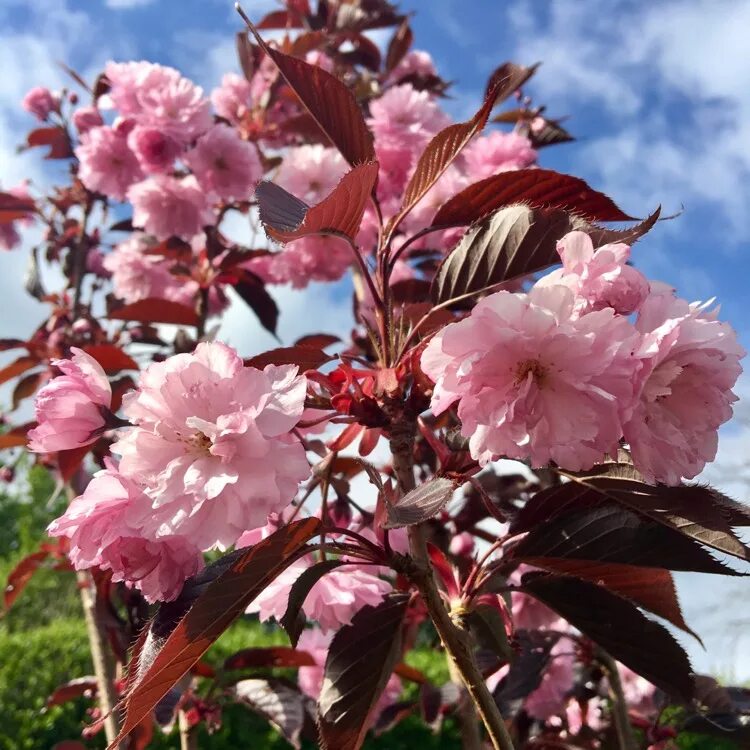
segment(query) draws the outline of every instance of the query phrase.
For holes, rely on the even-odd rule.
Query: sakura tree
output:
[[[35,568],[49,560],[78,572],[94,657],[99,711],[86,736],[103,728],[111,748],[146,748],[156,729],[179,723],[182,748],[196,747],[196,725],[220,726],[222,705],[240,701],[265,717],[296,748],[309,741],[331,750],[353,750],[413,714],[437,731],[446,715],[459,721],[464,748],[669,748],[684,730],[739,732],[742,721],[734,692],[692,672],[688,658],[663,622],[693,635],[681,612],[670,571],[735,574],[714,552],[744,560],[750,552],[734,529],[750,525],[746,507],[694,479],[716,455],[718,428],[730,418],[743,349],[711,303],[688,302],[632,265],[631,247],[658,224],[659,209],[639,222],[583,181],[539,166],[541,149],[573,138],[521,89],[537,70],[506,61],[489,77],[484,101],[470,120],[453,123],[441,99],[448,88],[426,51],[414,50],[409,18],[385,0],[292,0],[266,16],[236,37],[242,76],[230,72],[210,95],[173,69],[143,61],[110,63],[92,85],[70,70],[78,91],[31,90],[22,105],[39,123],[26,142],[68,165],[68,181],[45,196],[24,184],[0,194],[0,243],[18,252],[22,223],[45,227],[25,286],[49,311],[30,340],[4,339],[1,347],[23,353],[0,372],[3,383],[15,379],[13,406],[35,394],[35,418],[0,435],[11,464],[26,449],[57,475],[71,502],[37,552],[12,572],[4,598],[9,607]],[[221,341],[221,318],[233,292],[273,334],[280,316],[272,289],[346,277],[354,281],[352,334],[348,342],[322,331],[267,351],[237,351]],[[201,656],[245,612],[286,630],[291,647],[244,649],[214,671]],[[452,681],[438,686],[408,662],[418,640],[444,651]],[[42,261],[59,268],[65,283],[57,292],[43,289],[37,270]],[[247,243],[230,238],[228,216],[246,223]],[[384,55],[368,34],[376,28],[393,30]],[[297,669],[295,682],[277,668]]]

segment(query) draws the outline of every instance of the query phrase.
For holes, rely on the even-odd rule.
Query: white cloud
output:
[[[750,226],[746,206],[750,198],[750,65],[743,31],[750,23],[750,0],[674,0],[668,3],[635,3],[619,0],[610,4],[604,14],[596,0],[561,0],[543,6],[517,2],[507,12],[520,60],[544,60],[544,66],[533,82],[533,90],[557,111],[576,113],[576,105],[598,105],[614,125],[610,134],[585,140],[580,152],[582,169],[602,176],[603,187],[618,196],[625,206],[640,211],[658,201],[677,208],[684,201],[689,212],[692,204],[709,201],[717,205],[731,221],[738,235]]]

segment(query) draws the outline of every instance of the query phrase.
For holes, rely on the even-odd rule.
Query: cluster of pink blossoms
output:
[[[86,187],[118,201],[128,200],[133,206],[133,224],[161,240],[175,235],[190,240],[206,226],[216,223],[214,208],[220,201],[248,200],[263,172],[256,146],[243,139],[236,128],[213,120],[210,102],[201,89],[172,68],[146,62],[108,63],[105,73],[111,87],[103,103],[116,108],[117,116],[111,125],[105,124],[98,111],[90,108],[76,112],[73,118],[79,132],[80,144],[75,151],[80,163],[79,176]]]
[[[730,418],[735,397],[731,390],[741,371],[739,361],[745,354],[730,326],[717,320],[705,305],[690,304],[676,297],[672,288],[650,282],[626,263],[630,249],[623,245],[606,245],[595,250],[589,236],[573,231],[557,244],[564,267],[537,282],[528,293],[497,292],[480,301],[468,317],[443,329],[430,341],[422,357],[422,368],[435,382],[431,409],[437,415],[457,401],[463,436],[468,437],[472,456],[483,464],[500,457],[529,460],[535,468],[553,462],[567,470],[588,470],[607,455],[613,455],[622,439],[629,444],[635,464],[647,480],[673,484],[697,475],[716,454],[718,427]]]
[[[95,475],[85,491],[49,529],[51,534],[71,538],[71,560],[78,569],[96,565],[112,571],[114,579],[135,583],[149,600],[175,598],[186,578],[202,566],[202,551],[232,546],[246,530],[263,525],[270,512],[279,512],[293,500],[300,482],[310,474],[304,449],[291,432],[303,413],[307,379],[297,374],[297,366],[267,366],[263,371],[246,366],[233,350],[220,343],[201,343],[192,354],[178,354],[143,371],[137,389],[125,395],[122,411],[133,426],[125,429],[111,449],[121,460]],[[96,362],[82,351],[76,351],[73,362],[57,363],[64,373],[42,389],[36,402],[39,425],[32,435],[32,449],[39,451],[70,449],[93,442],[105,426],[111,394],[106,376]]]

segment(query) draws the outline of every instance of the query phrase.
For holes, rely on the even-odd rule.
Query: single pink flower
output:
[[[128,145],[126,138],[109,126],[98,126],[88,130],[82,142],[74,151],[80,162],[78,176],[87,188],[123,202],[130,187],[143,178],[143,173],[137,158]]]
[[[195,147],[185,155],[185,162],[190,167],[202,188],[225,200],[248,200],[264,171],[255,145],[241,139],[235,129],[223,124],[217,124],[199,139]]]
[[[93,567],[111,570],[114,581],[123,581],[140,589],[149,601],[167,601],[175,598],[179,593],[185,580],[203,567],[202,553],[184,537],[168,536],[155,540],[142,537],[143,522],[151,513],[151,501],[134,482],[110,468],[96,474],[82,495],[74,499],[64,514],[49,525],[48,530],[49,535],[69,537],[71,544],[69,557],[77,570]]]
[[[391,589],[392,585],[359,565],[346,565],[328,573],[317,581],[306,598],[303,607],[306,617],[317,622],[323,632],[333,631],[351,622],[353,616],[365,605],[377,605]],[[287,608],[290,590],[297,578],[316,561],[308,557],[295,562],[277,577],[252,603],[247,609],[247,613],[258,613],[262,622],[273,618],[280,620]]]
[[[35,116],[38,120],[43,121],[47,119],[52,112],[59,112],[60,104],[60,97],[44,87],[34,87],[26,93],[21,103],[24,110]]]
[[[622,433],[620,413],[634,402],[634,381],[638,360],[633,353],[638,341],[631,323],[611,310],[596,311],[575,319],[573,294],[562,285],[533,289],[529,294],[498,292],[481,300],[466,319],[443,328],[429,343],[422,357],[422,370],[437,383],[432,396],[432,410],[437,416],[457,400],[463,435],[470,438],[470,452],[482,465],[499,457],[529,459],[534,467],[543,466],[552,461],[569,470],[588,469],[616,448]]]
[[[83,135],[93,128],[103,125],[104,121],[98,109],[94,106],[86,106],[75,110],[72,115],[72,122],[79,134]]]
[[[153,512],[146,529],[155,536],[180,534],[202,549],[225,548],[235,543],[244,530],[263,524],[270,512],[283,510],[295,496],[299,483],[310,474],[304,448],[290,433],[303,412],[306,387],[306,377],[297,375],[297,366],[268,366],[262,371],[246,366],[234,350],[220,343],[200,343],[193,354],[179,354],[151,365],[141,373],[138,390],[126,394],[122,404],[125,414],[136,427],[126,432],[111,448],[121,457],[120,472],[137,479],[153,502]]]
[[[595,250],[591,238],[582,231],[574,231],[564,236],[557,244],[557,250],[562,260],[563,268],[556,270],[541,278],[536,285],[545,286],[560,284],[569,287],[576,297],[576,311],[580,314],[610,307],[618,314],[627,315],[637,311],[649,294],[650,284],[641,272],[627,264],[630,254],[630,246],[621,243],[604,245]]]
[[[297,650],[309,653],[316,662],[315,666],[300,667],[298,671],[298,683],[301,691],[313,700],[318,700],[323,686],[325,664],[333,633],[324,634],[320,629],[305,629],[300,636],[297,646]],[[400,680],[397,675],[392,674],[389,679],[380,698],[371,716],[370,721],[374,722],[383,710],[394,703],[399,699],[403,688]]]
[[[227,73],[222,77],[221,85],[212,91],[211,100],[217,114],[234,125],[238,125],[249,111],[251,102],[251,84],[244,77],[234,73]]]
[[[463,153],[467,176],[474,182],[490,177],[498,173],[527,168],[536,164],[537,154],[528,138],[517,133],[511,132],[493,131],[486,135],[479,136],[472,140]]]
[[[194,176],[190,176],[179,179],[164,175],[156,175],[131,187],[127,195],[133,206],[133,224],[162,241],[174,235],[188,240],[196,235],[206,226],[212,225],[216,220],[205,193],[198,184]]]
[[[212,123],[209,100],[204,97],[202,89],[172,68],[147,62],[109,63],[104,70],[111,85],[109,97],[121,114],[135,118],[139,124],[159,130],[165,135],[181,143],[189,143],[209,129]]]
[[[43,453],[75,448],[90,444],[95,441],[105,426],[105,415],[111,404],[111,387],[105,373],[97,361],[80,349],[72,348],[73,360],[55,360],[51,363],[64,373],[52,379],[38,392],[35,403],[35,413],[38,426],[29,432],[29,448],[33,451]]]
[[[428,52],[421,50],[412,50],[406,54],[390,73],[387,80],[390,82],[398,82],[408,76],[414,76],[424,78],[437,75],[437,70],[431,56]]]
[[[638,400],[624,426],[624,437],[630,445],[635,465],[648,480],[678,485],[682,478],[693,478],[715,457],[718,444],[718,428],[732,417],[732,405],[737,399],[732,389],[742,371],[740,360],[745,354],[731,326],[716,319],[717,311],[708,311],[708,304],[689,303],[674,296],[672,290],[657,287],[641,307],[635,328],[643,335],[638,352],[643,364],[638,376]]]
[[[127,141],[130,148],[136,156],[143,171],[147,174],[163,173],[172,169],[175,160],[182,151],[182,146],[172,138],[156,128],[145,126],[136,126],[128,133]]]

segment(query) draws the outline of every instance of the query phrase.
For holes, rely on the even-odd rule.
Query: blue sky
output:
[[[750,265],[750,62],[745,34],[750,25],[750,0],[608,0],[607,4],[596,0],[406,0],[401,7],[418,11],[413,21],[418,46],[431,51],[443,76],[456,82],[453,99],[447,105],[456,117],[468,116],[478,104],[488,74],[503,60],[544,63],[527,90],[555,116],[571,115],[567,125],[579,141],[543,151],[542,165],[580,176],[612,196],[631,215],[644,216],[660,203],[667,214],[683,211],[677,219],[662,223],[634,249],[634,260],[649,276],[670,282],[689,300],[715,297],[750,350],[750,317],[747,312]],[[66,61],[91,80],[107,59],[148,59],[176,66],[207,88],[217,83],[223,72],[236,69],[233,35],[241,26],[229,0],[1,0],[0,19],[0,181],[6,187],[31,174],[40,185],[50,182],[50,171],[35,154],[15,155],[15,147],[33,124],[17,104],[33,84],[60,88],[67,81],[54,61]],[[700,577],[687,577],[681,587],[688,611],[710,647],[708,657],[691,648],[698,666],[750,677],[750,657],[737,663],[728,647],[730,630],[707,614],[745,585],[734,581],[719,585]],[[282,304],[282,337],[286,340],[311,329],[347,332],[349,301],[340,286],[314,287],[306,297],[283,289],[275,294]],[[750,496],[750,474],[736,475],[750,449],[750,410],[747,398],[738,409],[747,424],[736,423],[723,432],[719,463],[705,476],[743,499]],[[31,330],[45,312],[19,289],[25,253],[0,255],[0,292],[9,312],[0,323],[0,336]],[[273,344],[255,329],[246,310],[232,309],[223,330],[224,337],[245,351]],[[254,18],[275,7],[275,2],[246,0],[245,9]],[[750,393],[746,378],[739,391]]]

